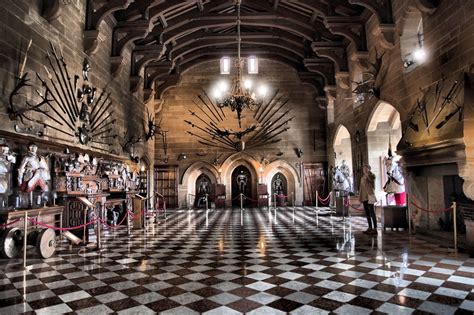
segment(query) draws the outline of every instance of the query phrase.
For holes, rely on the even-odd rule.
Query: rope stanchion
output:
[[[432,213],[440,213],[449,211],[453,210],[453,205],[449,207],[443,209],[435,210],[428,209],[422,208],[422,207],[418,205],[413,202],[411,202],[409,203],[418,209],[425,212]]]
[[[43,223],[31,218],[28,218],[28,222],[29,221],[34,224],[37,225],[47,228],[50,228],[54,230],[63,231],[68,231],[83,228],[90,225],[95,223],[96,221],[97,223],[97,218],[95,218],[92,220],[84,224],[78,226],[62,228],[53,226]]]
[[[129,215],[129,211],[127,210],[126,214],[123,218],[118,224],[114,225],[110,225],[106,223],[106,220],[101,220],[101,222],[105,225],[110,228],[116,228],[122,225],[122,224]]]
[[[12,221],[9,223],[2,224],[1,223],[0,228],[5,228],[14,224],[22,220],[24,218],[21,218],[17,219],[13,221]]]

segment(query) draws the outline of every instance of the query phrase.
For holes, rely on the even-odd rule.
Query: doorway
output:
[[[240,195],[241,193],[245,196],[243,204],[244,207],[248,207],[252,206],[252,185],[253,181],[251,173],[247,167],[241,165],[236,167],[232,173],[232,206],[240,207]]]

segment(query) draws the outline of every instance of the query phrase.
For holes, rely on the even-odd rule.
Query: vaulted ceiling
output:
[[[111,58],[113,75],[125,64],[124,49],[131,45],[130,89],[134,92],[143,87],[145,101],[153,96],[157,99],[166,87],[177,84],[181,72],[199,63],[220,58],[225,55],[236,56],[237,36],[235,0],[99,0],[88,0],[85,36],[85,51],[89,54],[94,54],[100,40],[112,40]],[[352,44],[355,58],[367,58],[366,22],[374,13],[382,30],[388,30],[393,24],[390,0],[241,0],[241,12],[242,56],[255,55],[284,63],[295,69],[303,81],[314,85],[320,95],[324,95],[324,86],[334,86],[337,75],[348,74],[347,46]],[[111,17],[115,22],[112,38],[104,39],[99,30],[100,22]]]

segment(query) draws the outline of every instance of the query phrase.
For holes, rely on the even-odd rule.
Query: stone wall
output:
[[[311,87],[302,83],[294,70],[285,65],[266,60],[260,60],[258,80],[267,84],[270,89],[269,95],[273,95],[277,89],[282,97],[289,100],[286,108],[290,109],[288,116],[296,117],[288,124],[291,130],[280,135],[281,141],[278,143],[244,151],[243,155],[255,162],[255,171],[259,173],[258,169],[263,157],[270,163],[277,160],[281,160],[298,172],[297,162],[326,162],[326,139],[325,112],[317,106],[315,101],[316,91]],[[191,116],[189,110],[193,111],[209,121],[193,102],[197,103],[209,113],[203,104],[199,101],[198,94],[203,94],[203,89],[210,95],[214,84],[223,78],[219,75],[219,60],[198,65],[183,73],[178,85],[164,92],[160,106],[161,110],[156,119],[162,120],[163,129],[170,130],[168,134],[168,164],[179,165],[180,177],[188,167],[199,161],[207,162],[210,167],[220,168],[221,164],[213,166],[212,163],[217,156],[221,163],[235,152],[205,146],[199,143],[197,139],[186,132],[201,133],[187,124],[183,120],[189,120],[199,125],[204,125],[195,117]],[[221,126],[235,131],[239,130],[237,123],[236,113],[224,108],[225,122]],[[158,137],[156,144],[156,151],[155,160],[163,164],[163,145]],[[242,126],[250,126],[254,121],[252,113],[244,110],[243,115]],[[301,149],[303,153],[302,158],[297,158],[296,149]],[[186,155],[186,160],[177,160],[180,154]],[[234,76],[230,75],[226,79],[230,82]],[[273,117],[275,118],[282,114],[283,110]],[[302,194],[301,181],[298,185]]]
[[[471,66],[474,60],[474,26],[470,21],[474,14],[474,1],[441,1],[436,10],[431,10],[421,5],[422,1],[392,1],[393,11],[397,35],[393,47],[389,49],[383,49],[379,39],[375,34],[376,22],[373,16],[367,26],[369,54],[369,61],[374,62],[376,52],[384,54],[382,67],[388,70],[380,89],[381,94],[380,99],[392,105],[399,112],[402,123],[402,131],[405,129],[417,99],[421,96],[420,90],[430,85],[444,77],[448,77],[455,73],[471,71]],[[352,145],[353,157],[363,156],[361,164],[368,161],[368,148],[367,125],[379,101],[374,97],[368,100],[360,106],[354,108],[352,100],[348,99],[348,91],[338,86],[334,109],[335,118],[333,123],[329,125],[328,143],[332,143],[337,127],[341,124],[347,126],[352,137]],[[414,10],[421,10],[423,19],[424,45],[427,52],[427,60],[409,72],[404,69],[400,46],[400,36],[404,32],[405,18]],[[438,201],[434,201],[427,197],[420,201],[423,206],[429,205],[434,207],[438,206]],[[361,136],[358,143],[354,136],[358,130]],[[430,192],[423,192],[421,196],[435,196]],[[352,63],[349,68],[353,71],[356,66]],[[359,158],[354,158],[354,163],[359,162]],[[397,143],[392,143],[394,150]],[[332,163],[330,155],[328,163]],[[353,169],[358,169],[356,164]]]
[[[25,70],[31,79],[32,88],[25,88],[26,96],[34,102],[39,100],[34,91],[41,88],[41,84],[36,78],[35,71],[43,77],[47,77],[46,66],[51,70],[45,57],[50,48],[50,41],[60,51],[64,54],[64,58],[68,66],[71,77],[76,74],[82,76],[82,61],[87,57],[91,66],[90,79],[90,85],[98,87],[98,95],[104,89],[110,93],[110,97],[113,102],[113,116],[116,122],[113,126],[113,132],[120,137],[111,141],[112,146],[97,144],[94,149],[90,145],[81,145],[76,137],[71,137],[50,128],[46,129],[44,139],[81,149],[94,151],[128,158],[128,154],[124,153],[120,145],[124,140],[125,131],[135,135],[143,134],[143,123],[146,119],[145,104],[141,102],[142,96],[137,94],[133,95],[129,90],[129,65],[125,64],[121,73],[114,77],[110,76],[110,62],[111,40],[100,41],[97,52],[91,56],[87,56],[83,51],[83,34],[85,19],[86,1],[73,1],[60,4],[61,12],[58,18],[48,21],[41,14],[43,1],[34,1],[24,0],[20,1],[4,0],[0,13],[0,77],[1,87],[0,94],[0,117],[1,123],[0,130],[14,133],[14,125],[19,121],[11,121],[6,114],[9,95],[15,85],[18,74],[19,65],[23,60],[26,46],[31,38],[32,44],[29,50]],[[144,156],[153,166],[153,140],[146,144],[137,146],[137,155]],[[100,31],[104,38],[110,38],[112,34],[113,19],[109,18],[100,24]],[[30,117],[43,121],[47,120],[44,116],[32,113]],[[130,51],[126,48],[124,60],[129,60]]]

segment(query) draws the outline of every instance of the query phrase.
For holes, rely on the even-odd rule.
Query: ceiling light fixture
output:
[[[214,90],[213,95],[219,108],[227,107],[236,112],[239,125],[241,128],[241,114],[244,109],[254,110],[261,106],[267,93],[268,88],[264,86],[259,87],[256,92],[252,91],[253,83],[249,80],[243,80],[242,74],[244,61],[241,57],[241,40],[240,27],[241,23],[240,16],[240,8],[241,0],[236,0],[237,22],[237,28],[238,54],[234,66],[236,70],[236,76],[234,79],[230,91],[224,83],[219,83]],[[258,73],[258,59],[252,55],[248,61],[249,73]],[[227,73],[225,65],[226,56],[221,61],[221,73]]]

